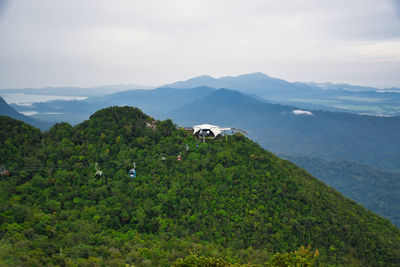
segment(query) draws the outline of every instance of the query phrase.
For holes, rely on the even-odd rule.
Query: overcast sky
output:
[[[200,75],[210,75],[214,77],[231,76],[254,72],[262,72],[270,76],[292,81],[305,81],[346,83],[383,87],[400,86],[400,1],[396,0],[218,0],[11,0],[0,0],[0,88],[12,88],[58,86],[91,86],[109,84],[128,84],[159,85]]]

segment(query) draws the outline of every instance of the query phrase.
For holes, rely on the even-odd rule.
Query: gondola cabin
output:
[[[100,170],[98,168],[95,173],[96,178],[97,177],[101,177],[103,174],[104,173]]]
[[[131,178],[136,178],[136,170],[135,169],[131,169],[129,172],[130,179]]]

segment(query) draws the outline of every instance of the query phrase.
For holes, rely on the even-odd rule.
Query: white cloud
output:
[[[309,111],[303,110],[293,110],[293,114],[296,115],[306,115],[310,116],[314,114],[313,113]]]
[[[378,41],[376,42],[366,42],[352,47],[353,51],[353,55],[357,56],[358,60],[362,60],[366,62],[366,63],[371,62],[400,62],[400,37],[399,39]]]

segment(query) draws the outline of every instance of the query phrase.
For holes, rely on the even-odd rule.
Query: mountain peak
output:
[[[135,247],[142,247],[148,256],[150,266],[160,265],[159,251],[164,250],[161,256],[170,260],[195,246],[204,251],[216,250],[218,257],[223,253],[218,248],[228,248],[230,256],[248,250],[246,261],[262,264],[275,252],[293,250],[305,244],[310,244],[321,253],[321,265],[345,265],[354,262],[364,265],[397,266],[400,251],[400,232],[388,221],[366,210],[354,202],[348,200],[295,165],[277,157],[239,133],[203,143],[185,129],[177,129],[171,120],[157,121],[156,127],[148,127],[145,122],[151,118],[137,108],[125,107],[111,107],[96,112],[89,120],[74,127],[65,124],[54,127],[49,134],[41,135],[39,131],[32,143],[20,142],[26,136],[20,132],[26,127],[21,123],[4,123],[8,127],[0,131],[7,141],[1,146],[6,165],[13,175],[12,179],[2,179],[3,213],[7,214],[1,248],[10,252],[0,254],[0,262],[10,261],[26,263],[37,262],[52,266],[62,262],[80,263],[84,260],[98,259],[111,266],[118,258],[123,266],[128,258],[129,264],[142,265],[144,256],[131,251]],[[128,176],[132,167],[138,175],[133,179]],[[12,247],[18,237],[24,241]],[[25,261],[32,253],[35,261]],[[52,257],[59,249],[65,252]],[[76,238],[76,242],[71,242],[71,236]],[[118,249],[113,244],[120,241]],[[14,120],[0,117],[7,122]],[[218,93],[230,93],[227,89]],[[16,203],[15,199],[25,200]]]
[[[199,76],[189,79],[185,81],[181,81],[163,86],[163,87],[180,88],[192,88],[202,86],[207,86],[218,89],[221,88],[226,88],[252,94],[261,90],[262,92],[274,90],[286,89],[290,87],[290,83],[281,79],[273,78],[261,72],[255,72],[253,73],[244,74],[236,76],[226,76],[218,78],[217,79],[210,76],[205,75]]]
[[[195,81],[193,80],[202,81],[212,81],[217,80],[213,77],[208,75],[199,75],[201,76],[197,76],[187,80],[188,81]]]
[[[194,77],[184,81],[179,81],[171,84],[167,84],[160,87],[164,88],[167,87],[167,88],[171,88],[186,89],[204,86],[206,86],[215,87],[213,86],[217,80],[217,79],[207,75],[202,75],[200,76]]]
[[[261,72],[255,72],[253,73],[243,74],[236,77],[242,77],[257,78],[268,78],[270,79],[271,77]]]

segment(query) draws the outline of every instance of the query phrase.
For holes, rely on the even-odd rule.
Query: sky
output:
[[[378,87],[400,87],[400,0],[237,0],[56,0],[0,0],[0,88],[37,88],[51,86],[75,86],[86,87],[113,84],[138,84],[155,86],[203,75],[209,75],[214,77],[231,76],[255,72],[262,72],[270,76],[291,81],[345,83]]]

